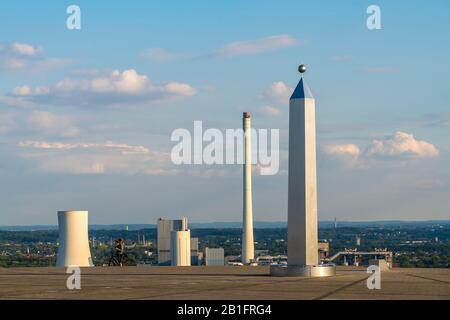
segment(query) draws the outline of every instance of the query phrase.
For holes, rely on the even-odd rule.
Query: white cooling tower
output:
[[[90,252],[88,236],[88,211],[58,211],[59,239],[59,246],[56,265],[59,267],[77,266],[82,267],[91,267],[93,264]]]
[[[190,230],[186,230],[182,231],[171,231],[171,266],[190,266],[191,264],[190,234]]]

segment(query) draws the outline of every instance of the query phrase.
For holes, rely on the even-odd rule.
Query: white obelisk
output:
[[[289,165],[288,188],[288,264],[301,266],[314,265],[318,264],[318,233],[317,210],[316,153],[315,102],[310,90],[301,78],[290,99],[289,120]]]
[[[270,269],[273,275],[292,276],[327,276],[334,275],[335,271],[334,265],[322,265],[319,260],[318,253],[318,231],[317,198],[316,155],[315,101],[308,87],[301,78],[290,99],[289,118],[289,163],[288,186],[288,263],[286,267],[275,267]],[[300,65],[299,71],[302,75],[306,70],[305,65]]]
[[[251,160],[251,120],[249,112],[243,112],[243,126],[245,145],[245,159],[243,171],[243,223],[242,246],[242,263],[247,264],[251,262],[254,258],[254,248],[253,225],[252,198],[252,183],[251,179],[252,175]]]

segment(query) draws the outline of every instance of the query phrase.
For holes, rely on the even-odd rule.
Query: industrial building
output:
[[[191,256],[191,264],[192,266],[199,265],[200,260],[199,259],[199,239],[197,238],[191,238],[190,248]]]
[[[184,230],[175,230],[171,232],[171,245],[170,249],[171,257],[171,266],[191,266],[191,251],[190,246],[191,242],[190,235],[190,230]]]
[[[188,250],[189,261],[190,259],[190,232],[185,232],[187,231],[188,221],[187,217],[183,217],[178,220],[172,220],[159,218],[157,222],[157,241],[158,261],[158,265],[172,265],[172,256],[171,252],[172,248],[172,239],[178,239],[176,244],[177,253],[180,253],[180,250],[184,251]],[[186,240],[186,238],[189,239],[189,244],[183,245],[180,242]],[[172,231],[182,232],[178,234],[172,235]]]
[[[205,265],[208,266],[224,266],[225,262],[224,253],[224,249],[222,248],[210,248],[206,247],[205,250],[204,257]]]

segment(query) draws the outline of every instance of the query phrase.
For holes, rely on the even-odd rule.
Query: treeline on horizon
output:
[[[376,221],[337,221],[337,228],[350,227],[402,227],[409,228],[438,225],[450,225],[450,220],[427,220],[421,221],[383,220]],[[126,226],[129,227],[129,231],[137,231],[145,229],[156,229],[156,224],[89,224],[89,230],[113,230],[117,231],[124,230]],[[238,229],[243,225],[239,222],[218,222],[196,223],[194,222],[189,224],[190,229]],[[22,226],[18,225],[14,226],[0,225],[0,231],[41,231],[58,230],[58,225],[36,225]],[[254,221],[254,229],[268,229],[287,228],[287,221],[274,221],[270,222],[266,221]],[[335,227],[335,221],[321,220],[319,223],[319,228],[325,229]]]
[[[450,241],[450,225],[440,228],[435,228],[431,237],[429,227],[406,228],[398,227],[383,227],[379,226],[367,227],[352,227],[326,228],[319,228],[319,239],[332,239],[334,238],[353,242],[356,235],[371,241],[384,239],[385,235],[405,241],[409,240],[411,241],[430,240],[435,237],[442,241]],[[50,242],[57,242],[59,234],[57,230],[15,231],[6,231],[0,230],[0,242],[8,241],[25,243]],[[114,239],[120,238],[136,242],[144,236],[146,240],[155,242],[157,237],[157,228],[146,228],[138,230],[89,230],[89,237],[94,236],[97,240]],[[240,238],[242,233],[242,228],[197,228],[191,229],[191,237],[206,238],[216,237],[219,238],[226,238],[231,240]],[[268,238],[276,240],[287,239],[287,228],[260,228],[254,230],[255,240]],[[392,233],[400,232],[401,237]]]

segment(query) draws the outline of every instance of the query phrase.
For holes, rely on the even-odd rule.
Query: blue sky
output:
[[[296,68],[301,61],[309,66],[305,77],[316,98],[319,193],[319,218],[349,220],[403,219],[450,219],[450,165],[450,95],[448,75],[450,71],[450,4],[446,1],[339,1],[151,1],[115,1],[39,2],[16,1],[0,4],[0,225],[56,223],[56,211],[71,208],[89,209],[91,223],[154,223],[158,217],[188,216],[192,221],[239,221],[241,217],[241,168],[237,166],[199,166],[175,168],[167,156],[173,146],[169,136],[175,128],[192,129],[194,120],[203,120],[204,126],[223,129],[240,127],[242,111],[252,111],[254,127],[280,129],[281,172],[274,176],[254,176],[254,214],[256,220],[286,220],[287,186],[286,165],[288,113],[288,97],[299,78]],[[81,7],[81,30],[67,30],[66,9],[71,3]],[[382,30],[368,30],[366,8],[375,3],[381,8]]]

